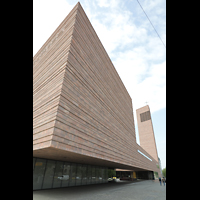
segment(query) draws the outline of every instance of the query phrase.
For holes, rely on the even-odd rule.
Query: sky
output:
[[[139,137],[137,127],[136,109],[144,106],[149,105],[151,113],[158,154],[161,161],[162,168],[166,168],[166,46],[166,0],[138,0],[148,16],[147,18],[140,6],[137,0],[79,0],[83,8],[112,62],[126,88],[132,100],[137,143],[139,144]],[[33,57],[77,3],[78,0],[33,0]],[[157,34],[151,24],[151,22],[157,31]],[[148,18],[152,21],[149,22]],[[163,42],[161,42],[160,37]]]

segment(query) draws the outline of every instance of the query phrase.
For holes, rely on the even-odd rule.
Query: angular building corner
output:
[[[60,162],[77,163],[83,166],[96,166],[110,168],[130,169],[136,171],[159,171],[156,165],[159,162],[155,158],[136,143],[135,130],[132,107],[132,101],[127,91],[104,48],[83,9],[79,1],[72,10],[33,58],[33,155],[34,159],[46,159],[46,166],[48,160],[56,163]],[[41,162],[36,162],[35,166],[41,167]],[[40,186],[35,187],[43,190],[43,181]],[[72,183],[69,181],[68,186]]]
[[[62,88],[64,79],[69,52],[75,20],[78,5],[77,4],[45,43],[36,54],[33,59],[33,151],[33,155],[42,154],[42,149],[46,148],[51,146],[52,142],[53,134],[55,130],[55,124],[57,116]]]

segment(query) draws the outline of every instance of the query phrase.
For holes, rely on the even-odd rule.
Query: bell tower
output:
[[[145,106],[140,108],[136,110],[137,117],[138,127],[139,134],[140,146],[146,151],[158,162],[158,157],[157,150],[154,133],[151,117],[150,109],[148,105]]]

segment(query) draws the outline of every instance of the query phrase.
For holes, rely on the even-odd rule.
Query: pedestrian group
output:
[[[161,187],[162,185],[162,181],[165,187],[165,178],[163,177],[161,181],[161,178],[159,176],[159,180]]]

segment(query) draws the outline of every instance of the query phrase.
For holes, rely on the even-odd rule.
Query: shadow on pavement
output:
[[[48,193],[54,192],[53,193],[61,192],[72,193],[76,191],[76,189],[79,193],[81,192],[86,193],[84,192],[95,191],[99,191],[107,189],[118,188],[120,186],[126,185],[143,181],[146,181],[141,179],[139,180],[130,181],[126,180],[121,180],[118,182],[111,181],[111,182],[99,184],[84,185],[76,186],[67,187],[59,188],[55,188],[39,190],[34,190],[33,193]]]

